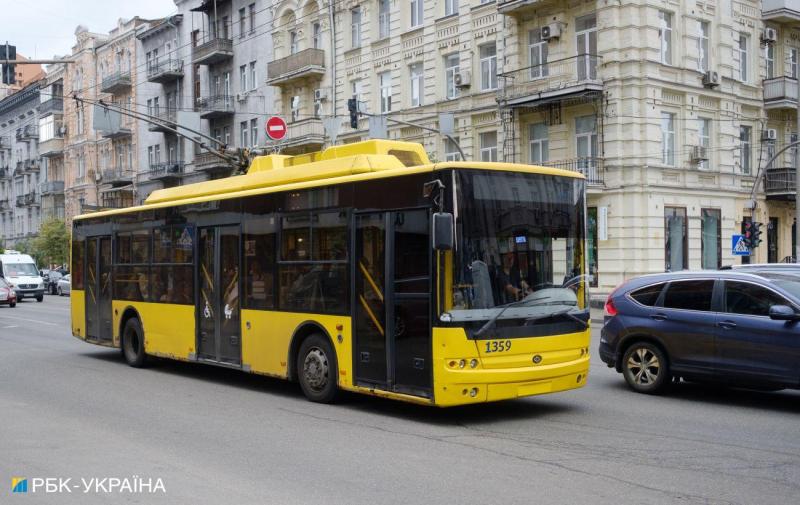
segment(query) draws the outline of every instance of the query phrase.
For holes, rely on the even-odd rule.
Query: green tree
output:
[[[64,221],[54,218],[42,223],[37,237],[32,241],[31,248],[34,255],[42,268],[55,264],[61,265],[67,262],[69,251],[69,233]]]

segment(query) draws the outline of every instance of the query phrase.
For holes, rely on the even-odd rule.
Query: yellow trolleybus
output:
[[[256,156],[245,175],[157,190],[140,206],[84,214],[72,221],[72,334],[89,343],[120,348],[127,363],[138,368],[151,356],[224,366],[299,382],[305,395],[313,401],[330,402],[340,389],[426,404],[445,406],[501,400],[573,389],[585,385],[589,364],[589,316],[585,269],[585,179],[580,173],[527,165],[474,162],[431,163],[419,144],[374,139],[299,156]]]

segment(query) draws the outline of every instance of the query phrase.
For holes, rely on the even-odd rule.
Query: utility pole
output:
[[[795,164],[795,224],[794,228],[795,232],[795,249],[794,254],[796,262],[800,263],[800,147],[795,147],[794,166]],[[798,90],[797,115],[796,120],[797,124],[796,128],[797,136],[797,140],[800,140],[800,86],[798,86]]]

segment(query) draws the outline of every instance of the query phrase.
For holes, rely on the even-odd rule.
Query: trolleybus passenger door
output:
[[[198,264],[199,296],[197,305],[198,331],[197,341],[198,358],[218,362],[237,365],[241,363],[240,307],[239,234],[239,226],[226,226],[211,228],[200,228],[199,233],[199,260]]]
[[[113,335],[112,322],[111,268],[111,237],[92,237],[87,240],[86,290],[85,295],[87,338],[98,340],[111,340]]]
[[[355,370],[356,382],[361,385],[422,396],[430,396],[432,376],[431,361],[430,305],[431,301],[429,212],[423,209],[379,213],[357,214],[355,218],[354,290]]]

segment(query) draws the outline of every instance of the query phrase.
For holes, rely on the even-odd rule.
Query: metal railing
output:
[[[210,63],[233,56],[233,41],[229,38],[221,38],[213,37],[194,48],[192,55],[192,59],[194,63],[203,64]]]
[[[183,60],[173,59],[170,58],[166,59],[160,59],[154,62],[152,61],[147,64],[147,79],[157,79],[161,77],[175,76],[175,77],[183,75]]]
[[[504,101],[531,95],[543,95],[549,92],[555,95],[559,91],[572,91],[573,88],[588,84],[603,85],[598,76],[598,68],[602,63],[602,57],[590,54],[583,54],[537,65],[530,66],[499,74],[502,85],[498,91],[498,97]]]
[[[765,102],[780,101],[788,101],[796,103],[798,94],[798,80],[790,77],[782,76],[763,80],[763,98]]]
[[[51,98],[39,104],[39,108],[40,114],[45,114],[51,112],[63,112],[63,98]]]
[[[25,161],[24,165],[24,169],[29,172],[34,172],[39,170],[40,168],[40,163],[38,159],[29,159]]]
[[[320,72],[324,72],[325,64],[325,54],[323,49],[309,48],[290,55],[270,62],[267,67],[267,80],[273,80],[296,73],[301,74],[303,69],[319,69]]]
[[[184,161],[169,161],[167,162],[151,163],[148,174],[151,179],[167,177],[178,177],[182,175],[184,171]]]
[[[230,170],[232,169],[231,165],[227,163],[215,155],[209,152],[202,152],[195,155],[194,160],[195,170],[200,171],[223,170]]]
[[[202,97],[198,97],[196,101],[195,110],[202,113],[234,113],[234,97],[230,95],[213,95],[215,96]]]
[[[541,165],[556,168],[578,172],[584,175],[589,185],[601,185],[604,183],[603,176],[603,158],[595,157],[579,157],[579,158],[556,160],[542,162]]]
[[[55,193],[60,193],[64,192],[65,184],[63,180],[56,180],[52,181],[45,181],[40,184],[40,193],[43,195]]]
[[[131,76],[130,72],[117,72],[104,78],[101,84],[101,92],[114,92],[121,89],[126,88],[131,86]]]
[[[790,167],[783,167],[779,168],[767,168],[764,180],[765,191],[767,195],[784,194],[794,194],[796,191],[796,186],[795,169]]]
[[[131,182],[133,178],[133,171],[128,169],[109,168],[102,171],[102,182],[107,184],[111,184],[123,182]]]

